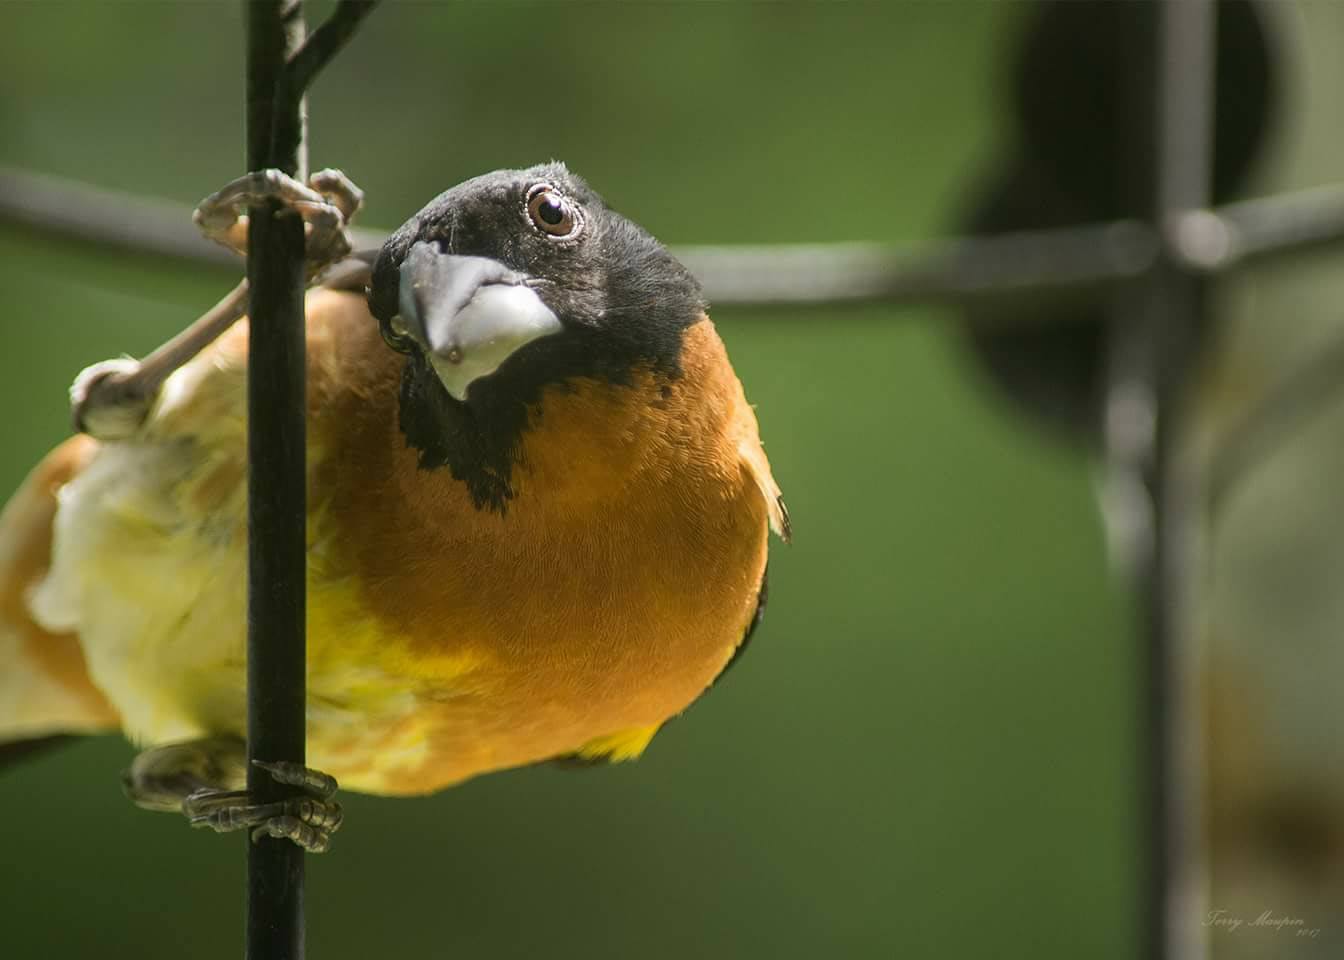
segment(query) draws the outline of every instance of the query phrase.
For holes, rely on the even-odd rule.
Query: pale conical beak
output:
[[[443,254],[435,243],[416,242],[401,265],[399,299],[401,320],[408,334],[420,344],[448,392],[458,401],[465,401],[470,384],[495,372],[514,352],[531,341],[560,331],[563,327],[551,309],[541,300],[529,283],[530,278],[490,258]]]

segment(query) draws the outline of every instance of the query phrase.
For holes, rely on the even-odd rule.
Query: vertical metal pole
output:
[[[1155,451],[1149,483],[1154,503],[1154,580],[1150,597],[1151,665],[1156,696],[1166,698],[1160,714],[1166,726],[1153,741],[1155,772],[1165,767],[1164,791],[1153,816],[1165,818],[1163,953],[1174,960],[1199,960],[1209,953],[1203,920],[1206,910],[1207,875],[1203,825],[1203,728],[1200,692],[1198,627],[1190,614],[1197,502],[1190,465],[1178,461],[1176,427],[1199,350],[1208,333],[1208,281],[1188,265],[1208,259],[1200,248],[1212,239],[1200,233],[1201,218],[1186,216],[1211,206],[1214,153],[1216,10],[1214,0],[1165,0],[1159,30],[1159,130],[1156,199],[1157,223],[1165,230],[1167,254],[1153,283],[1164,305],[1156,313],[1156,386]]]
[[[248,389],[249,517],[248,628],[248,759],[305,761],[305,432],[304,229],[297,215],[278,216],[276,204],[250,208],[248,275],[251,294]],[[299,99],[289,95],[284,74],[286,61],[302,41],[303,23],[300,3],[275,0],[244,0],[247,25],[247,169],[277,168],[301,176],[303,128]],[[304,954],[304,863],[302,850],[288,840],[265,839],[249,844],[246,955],[251,960],[301,960]],[[284,798],[286,791],[249,763],[248,788],[262,803]]]
[[[1137,41],[1148,48],[1136,51],[1134,108],[1148,117],[1155,160],[1153,170],[1135,172],[1134,180],[1163,239],[1163,256],[1154,273],[1119,301],[1107,426],[1109,469],[1118,490],[1141,490],[1142,508],[1130,511],[1126,530],[1146,641],[1142,649],[1141,774],[1146,851],[1141,881],[1141,957],[1156,960],[1196,960],[1208,954],[1202,919],[1205,884],[1202,829],[1202,734],[1198,695],[1197,636],[1189,617],[1188,580],[1195,512],[1189,472],[1178,457],[1177,433],[1185,388],[1206,323],[1206,281],[1187,265],[1200,243],[1197,220],[1182,215],[1208,207],[1213,154],[1215,15],[1213,0],[1163,0]]]

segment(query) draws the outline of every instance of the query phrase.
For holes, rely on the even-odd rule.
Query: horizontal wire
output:
[[[1145,275],[1160,259],[1162,243],[1153,228],[1135,220],[1063,228],[945,239],[911,250],[876,244],[697,245],[674,247],[674,252],[701,281],[710,300],[719,305],[815,305],[833,303],[939,303],[1051,293],[1125,281]],[[82,182],[0,167],[0,222],[22,225],[58,238],[79,241],[121,252],[241,268],[239,257],[201,237],[184,205],[111,191]],[[1167,226],[1167,249],[1182,265],[1211,275],[1281,255],[1344,242],[1344,185],[1333,185],[1185,213]],[[353,229],[356,249],[377,249],[388,235],[385,230]]]

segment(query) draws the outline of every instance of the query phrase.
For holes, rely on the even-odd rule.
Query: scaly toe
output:
[[[310,852],[323,852],[329,848],[331,835],[343,822],[343,810],[338,802],[307,796],[292,797],[284,800],[262,803],[254,802],[247,791],[199,790],[183,800],[182,811],[192,826],[222,832],[251,829],[253,838],[264,836],[287,838]]]
[[[337,780],[326,773],[289,761],[266,761],[253,759],[253,765],[267,772],[275,782],[296,787],[324,800],[335,795],[339,788]]]
[[[192,218],[207,237],[240,253],[246,254],[246,210],[269,200],[279,201],[283,206],[281,213],[298,214],[305,223],[305,250],[310,280],[331,263],[346,257],[352,246],[345,226],[362,203],[363,193],[339,171],[325,169],[314,175],[306,186],[278,169],[267,169],[246,174],[202,200]]]
[[[296,817],[282,816],[265,822],[253,829],[251,836],[254,843],[266,836],[281,839],[288,839],[309,853],[323,853],[329,851],[331,838],[330,831],[310,825]]]

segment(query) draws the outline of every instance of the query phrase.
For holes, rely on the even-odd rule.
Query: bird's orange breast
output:
[[[310,375],[313,506],[325,525],[326,565],[356,593],[355,607],[378,624],[379,657],[405,673],[418,701],[414,723],[425,739],[414,759],[374,788],[383,793],[434,789],[484,770],[517,765],[610,743],[614,753],[637,752],[651,732],[701,694],[731,656],[754,612],[765,563],[770,481],[753,416],[710,320],[704,319],[687,330],[679,377],[637,371],[627,385],[588,380],[548,388],[532,410],[512,482],[515,494],[503,512],[479,509],[448,469],[422,470],[397,427],[398,357],[383,348],[359,299],[323,293],[310,306]],[[338,654],[341,646],[328,644],[319,664]]]

